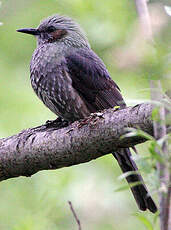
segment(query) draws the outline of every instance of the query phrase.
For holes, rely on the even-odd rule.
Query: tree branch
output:
[[[41,170],[56,169],[86,162],[97,158],[116,150],[121,147],[130,147],[142,142],[146,141],[144,138],[140,137],[119,138],[127,132],[129,132],[124,129],[128,127],[139,128],[153,136],[153,125],[151,119],[151,114],[153,106],[150,104],[141,104],[136,106],[116,111],[113,109],[106,110],[101,113],[92,114],[89,118],[75,122],[67,127],[59,129],[54,127],[48,128],[44,125],[34,128],[21,131],[19,134],[6,138],[0,139],[0,181],[10,178],[21,176],[30,176]]]

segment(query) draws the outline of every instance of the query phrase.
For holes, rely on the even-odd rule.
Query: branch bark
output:
[[[151,120],[151,114],[153,106],[150,104],[141,104],[136,106],[116,111],[113,109],[106,110],[100,113],[92,114],[89,118],[75,122],[67,127],[59,129],[53,127],[49,128],[45,125],[21,131],[19,134],[6,138],[0,139],[0,181],[19,176],[30,176],[41,170],[56,169],[73,165],[84,163],[110,153],[121,147],[130,147],[142,142],[146,141],[144,138],[140,137],[119,138],[127,132],[129,132],[124,129],[129,127],[138,128],[146,132],[151,135],[153,135],[153,124]]]

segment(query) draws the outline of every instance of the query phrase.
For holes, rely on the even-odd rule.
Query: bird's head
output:
[[[47,43],[58,43],[62,42],[66,44],[67,45],[78,47],[85,47],[83,46],[89,47],[89,44],[87,39],[84,33],[78,24],[70,18],[65,16],[55,15],[43,20],[38,27],[34,29],[32,28],[19,29],[18,32],[29,34],[36,36],[38,41],[38,45],[41,45]]]

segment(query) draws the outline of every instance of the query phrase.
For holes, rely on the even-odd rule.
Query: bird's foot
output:
[[[63,128],[69,125],[69,122],[60,117],[56,118],[58,119],[52,120],[47,120],[45,124],[46,128]]]

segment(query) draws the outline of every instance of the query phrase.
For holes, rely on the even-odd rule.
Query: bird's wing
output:
[[[89,112],[93,112],[117,106],[126,107],[124,102],[118,86],[110,77],[105,66],[99,57],[90,49],[78,49],[73,51],[68,55],[66,56],[66,60],[69,74],[72,80],[72,85],[86,103],[91,111]]]

